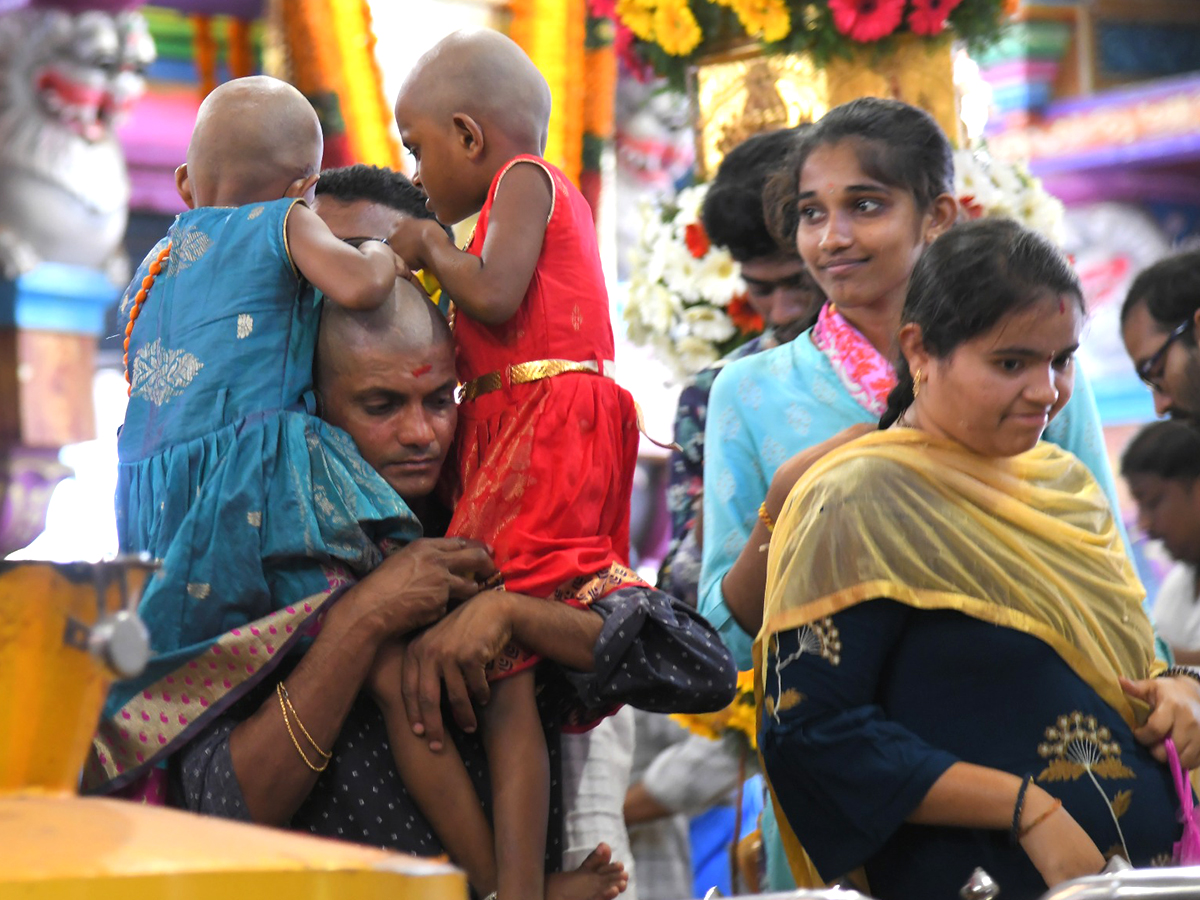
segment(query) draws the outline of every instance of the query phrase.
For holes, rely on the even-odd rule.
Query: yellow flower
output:
[[[702,32],[686,0],[663,0],[654,12],[654,29],[657,41],[666,53],[676,56],[685,56],[697,47],[702,38]]]
[[[747,33],[768,42],[780,41],[787,37],[791,30],[790,14],[782,0],[732,0],[731,5]]]
[[[655,32],[654,24],[655,0],[617,0],[616,7],[616,13],[618,17],[640,40],[653,41]]]

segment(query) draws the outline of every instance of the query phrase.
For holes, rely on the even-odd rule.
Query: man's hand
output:
[[[443,681],[455,721],[464,731],[473,732],[477,724],[473,702],[485,704],[491,693],[485,675],[485,666],[498,655],[512,638],[513,625],[509,603],[514,599],[501,590],[491,590],[480,593],[412,640],[405,659],[403,677],[403,696],[407,715],[415,733],[426,737],[431,750],[441,750],[444,739],[444,725],[441,714],[441,695]]]
[[[495,567],[487,550],[482,543],[464,538],[433,538],[417,540],[390,556],[361,582],[353,597],[361,613],[381,639],[400,636],[436,621],[444,615],[450,599],[465,599],[476,594],[480,583],[495,572]]]
[[[1166,751],[1162,741],[1169,736],[1173,738],[1183,767],[1189,770],[1200,766],[1200,682],[1185,676],[1146,679],[1134,682],[1124,678],[1119,679],[1125,693],[1150,705],[1151,713],[1144,724],[1134,730],[1134,736],[1142,744],[1150,749],[1153,756],[1161,763],[1166,763]]]

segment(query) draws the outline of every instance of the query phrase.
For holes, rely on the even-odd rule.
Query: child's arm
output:
[[[403,271],[395,253],[382,241],[365,241],[358,249],[337,238],[320,217],[306,206],[296,203],[287,217],[285,231],[292,260],[300,273],[330,300],[338,305],[349,309],[364,310],[375,309],[391,296],[397,275]]]
[[[553,197],[550,179],[545,170],[533,163],[517,163],[505,174],[494,198],[481,258],[458,250],[437,224],[428,220],[402,219],[390,239],[394,250],[412,269],[431,269],[459,310],[471,318],[490,325],[503,324],[516,313],[529,287],[541,250]]]

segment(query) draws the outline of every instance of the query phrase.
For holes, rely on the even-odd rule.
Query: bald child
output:
[[[499,32],[477,29],[450,34],[419,60],[400,90],[394,111],[402,139],[417,164],[412,181],[427,191],[429,208],[446,226],[479,213],[468,249],[458,251],[434,221],[402,220],[391,237],[392,246],[409,267],[433,272],[454,305],[457,377],[464,385],[456,447],[458,494],[448,534],[482,541],[490,549],[509,593],[581,606],[624,587],[645,585],[628,567],[630,495],[638,445],[636,406],[613,379],[614,340],[591,208],[564,173],[543,159],[552,100],[546,82],[521,48]],[[537,656],[511,643],[487,667],[491,695],[481,714],[481,731],[495,790],[493,854],[483,853],[482,836],[472,841],[473,859],[459,858],[477,888],[503,900],[542,896],[541,863],[548,810],[548,766],[532,685]],[[469,785],[461,765],[444,754],[430,754],[397,736],[392,742],[400,772],[441,839],[474,833],[468,805],[441,802]],[[417,736],[425,730],[418,710],[410,725]]]
[[[199,710],[182,716],[168,707],[177,682],[188,679],[246,631],[257,636],[265,616],[319,614],[334,593],[331,573],[344,570],[363,576],[381,562],[379,540],[410,540],[421,533],[416,519],[384,479],[365,463],[347,434],[317,418],[312,370],[321,306],[374,310],[391,297],[399,268],[396,256],[383,241],[367,241],[357,248],[342,242],[309,207],[322,163],[322,133],[314,110],[298,91],[277,79],[254,77],[230,81],[210,93],[199,109],[185,164],[175,172],[179,194],[188,206],[142,266],[120,309],[128,317],[126,349],[130,399],[120,436],[116,508],[121,551],[150,553],[163,565],[144,593],[141,612],[150,632],[154,658],[143,676],[114,688],[107,710],[113,741],[103,752],[108,777],[130,783],[187,740]],[[295,746],[294,767],[315,777],[330,760],[327,751],[306,735],[302,709],[292,705],[281,688],[274,726],[281,741]],[[295,648],[295,639],[279,641],[212,683],[223,701],[264,677]],[[164,727],[152,750],[120,723],[150,714],[129,705],[161,697],[164,707],[152,717]],[[306,630],[290,624],[267,633],[298,634]]]

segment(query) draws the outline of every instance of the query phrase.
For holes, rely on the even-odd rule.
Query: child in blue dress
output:
[[[322,299],[353,309],[373,309],[392,296],[398,259],[385,242],[342,243],[307,205],[313,200],[322,154],[321,128],[309,101],[284,81],[254,76],[219,86],[200,107],[185,164],[175,172],[178,190],[188,207],[148,258],[120,308],[129,318],[126,362],[130,401],[119,441],[119,473],[116,506],[121,551],[149,553],[163,565],[146,590],[139,613],[150,629],[154,658],[140,679],[118,685],[109,698],[107,715],[120,714],[130,700],[153,691],[170,694],[194,675],[238,680],[263,677],[275,661],[258,657],[214,665],[221,637],[274,612],[327,597],[346,571],[360,576],[382,561],[378,541],[419,537],[417,521],[391,488],[363,461],[349,436],[314,416],[312,365]],[[173,721],[147,738],[131,732],[127,758],[108,761],[113,777],[164,758],[180,743]],[[217,711],[193,702],[178,718],[191,720]],[[188,673],[206,653],[203,672]],[[257,656],[275,655],[273,644]],[[278,649],[287,649],[282,627]]]

